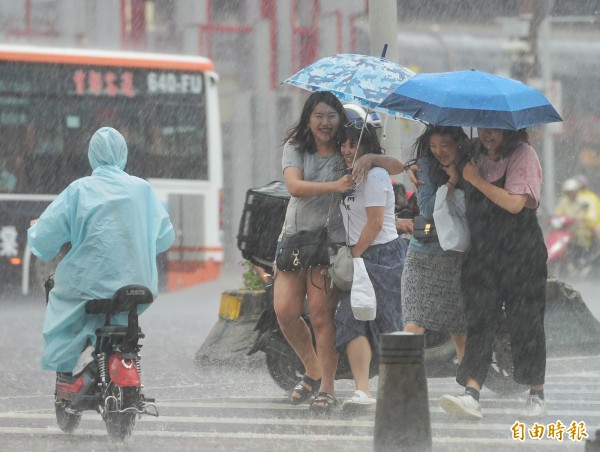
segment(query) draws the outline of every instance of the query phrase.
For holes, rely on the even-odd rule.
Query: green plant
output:
[[[255,270],[255,267],[250,261],[246,260],[242,262],[242,264],[246,270],[243,274],[243,289],[248,290],[260,290],[264,289],[264,282],[260,277]]]

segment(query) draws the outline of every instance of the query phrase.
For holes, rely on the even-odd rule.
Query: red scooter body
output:
[[[550,228],[545,240],[548,253],[548,264],[551,265],[553,263],[567,258],[567,251],[573,238],[572,225],[576,222],[575,218],[564,216],[557,216],[550,218],[549,223]]]

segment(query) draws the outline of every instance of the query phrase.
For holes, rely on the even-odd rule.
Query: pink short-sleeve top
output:
[[[513,152],[509,157],[503,158],[498,161],[494,161],[483,153],[479,158],[477,164],[481,175],[489,182],[494,182],[502,178],[506,170],[506,179],[504,187],[510,194],[527,194],[529,197],[524,206],[531,209],[536,209],[539,205],[543,175],[541,165],[536,152],[528,143],[521,143]]]

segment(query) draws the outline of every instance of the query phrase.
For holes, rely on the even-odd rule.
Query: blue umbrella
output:
[[[505,129],[516,130],[536,125],[562,121],[562,119],[544,95],[539,91],[518,81],[475,70],[465,71],[434,73],[421,73],[399,86],[383,100],[379,107],[399,116],[409,116],[427,123],[439,125]]]
[[[341,101],[357,103],[369,110],[376,110],[398,116],[405,116],[398,112],[390,112],[377,107],[387,94],[415,75],[413,71],[384,58],[357,54],[338,54],[322,58],[299,71],[283,82],[310,91],[330,91],[338,97]]]

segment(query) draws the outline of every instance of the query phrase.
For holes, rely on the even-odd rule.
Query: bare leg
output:
[[[309,269],[306,283],[309,315],[315,336],[317,348],[317,354],[322,376],[321,391],[334,395],[334,382],[338,360],[338,355],[335,345],[335,323],[334,318],[339,298],[338,291],[330,287],[330,280],[325,278],[326,269],[319,267]]]
[[[372,356],[372,352],[370,344],[368,340],[365,336],[360,336],[347,343],[346,350],[355,382],[356,389],[364,392],[371,398],[371,394],[369,388],[369,372]]]
[[[425,333],[425,329],[415,324],[411,323],[406,323],[404,326],[404,332],[408,332],[416,334],[423,334]]]
[[[467,379],[465,387],[469,387],[475,389],[480,392],[481,390],[481,385],[473,378],[469,376]]]
[[[282,333],[301,360],[305,368],[306,375],[315,380],[320,379],[322,373],[321,366],[312,343],[312,336],[309,328],[301,316],[303,310],[306,291],[306,270],[285,272],[278,272],[274,287],[274,307]]]
[[[464,352],[466,343],[466,335],[458,334],[451,334],[452,338],[455,344],[458,362],[459,364],[461,363],[464,356]]]

